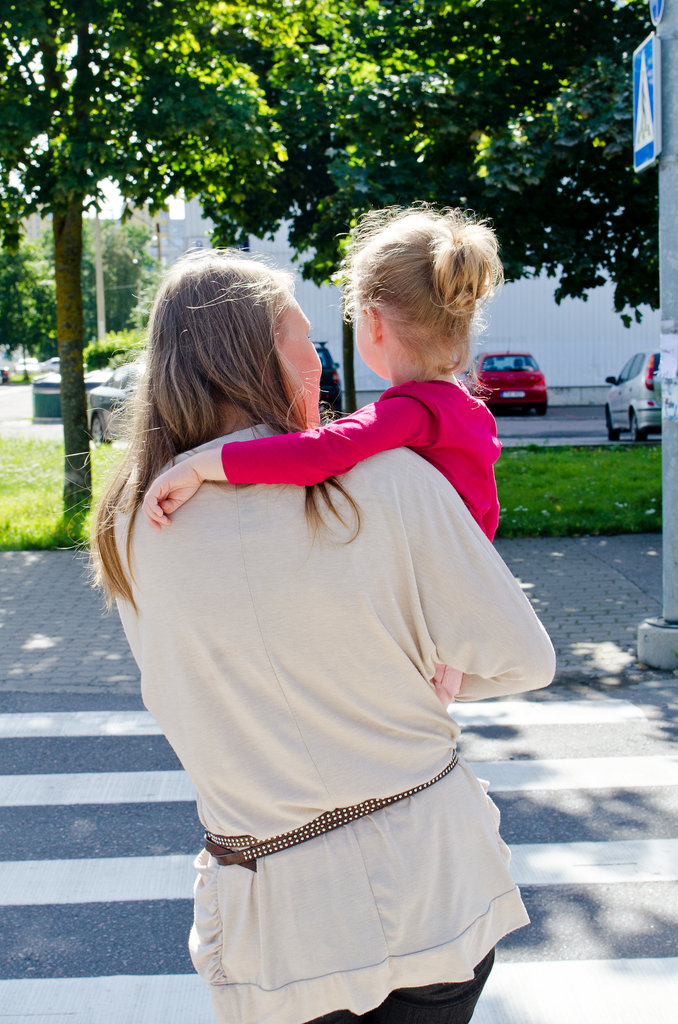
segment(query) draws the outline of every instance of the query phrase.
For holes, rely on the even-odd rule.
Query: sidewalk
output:
[[[568,685],[637,683],[649,678],[671,678],[671,674],[653,672],[636,666],[636,630],[643,617],[661,615],[661,534],[577,538],[499,540],[496,546],[512,571],[517,576],[551,636],[557,653],[557,682]],[[0,691],[139,694],[138,671],[129,651],[116,611],[107,614],[100,596],[88,584],[85,554],[66,551],[34,552],[0,552]]]

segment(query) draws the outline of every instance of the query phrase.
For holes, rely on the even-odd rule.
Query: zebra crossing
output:
[[[193,859],[202,841],[191,786],[152,718],[134,702],[112,697],[94,702],[74,695],[26,700],[15,694],[13,709],[0,714],[0,1020],[5,1024],[69,1021],[75,1024],[210,1024],[213,1019],[207,989],[193,972],[185,945],[192,912]],[[502,835],[511,847],[513,871],[532,919],[532,926],[507,937],[501,944],[497,964],[474,1016],[474,1024],[590,1024],[614,1019],[617,1024],[674,1024],[678,1014],[678,756],[674,752],[676,700],[667,687],[629,688],[621,695],[548,691],[526,699],[452,706],[450,711],[463,727],[460,751],[485,780],[502,814]]]

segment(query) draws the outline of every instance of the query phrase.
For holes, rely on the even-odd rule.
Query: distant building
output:
[[[51,228],[51,217],[43,218],[39,213],[34,213],[22,221],[22,230],[24,239],[29,242],[34,242],[38,240],[46,229]]]

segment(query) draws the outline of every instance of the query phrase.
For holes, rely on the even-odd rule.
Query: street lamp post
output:
[[[678,332],[678,0],[665,0],[657,30],[661,48],[662,152],[659,161],[660,294],[662,339],[669,357],[675,350],[675,336]],[[640,625],[638,633],[638,654],[640,661],[652,667],[668,670],[678,670],[678,383],[675,359],[662,359],[671,374],[663,379],[662,445],[663,523],[663,597],[662,618],[648,620]]]

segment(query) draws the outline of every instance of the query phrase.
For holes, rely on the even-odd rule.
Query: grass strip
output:
[[[14,437],[0,439],[0,550],[25,550],[70,548],[88,542],[89,516],[83,521],[64,514],[62,496],[64,464],[64,443],[48,440]],[[122,454],[121,450],[101,445],[92,450],[92,472],[95,496],[100,492],[105,481]]]
[[[530,447],[504,450],[495,470],[502,509],[497,537],[571,536],[661,531],[661,447],[654,445],[623,445],[598,447]],[[0,550],[55,549],[87,542],[88,518],[80,526],[64,516],[62,507],[63,445],[52,441],[23,438],[0,438]],[[98,445],[92,451],[92,469],[95,498],[122,455],[121,449]]]
[[[495,469],[501,509],[498,537],[573,536],[661,531],[661,447],[657,445],[622,445],[595,447],[532,447],[504,450]]]

